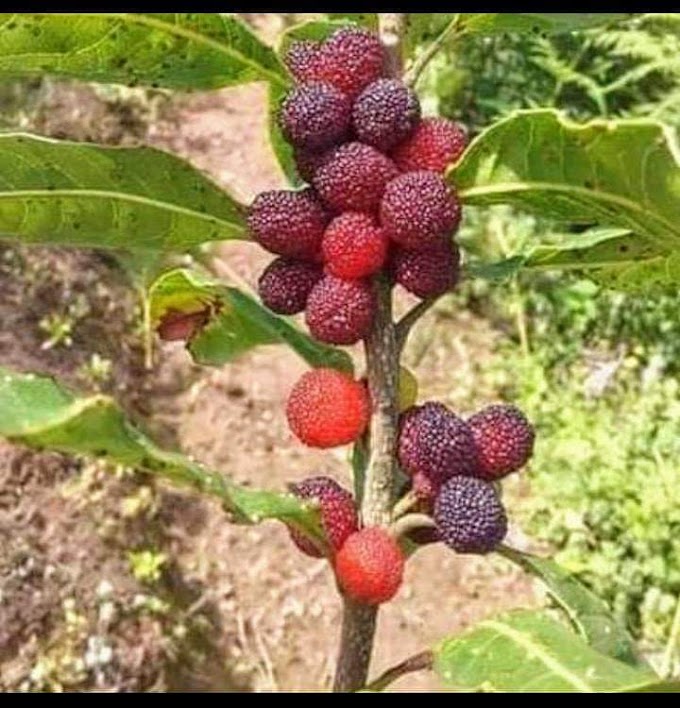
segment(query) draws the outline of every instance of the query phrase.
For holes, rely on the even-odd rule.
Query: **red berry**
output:
[[[347,374],[333,369],[321,368],[306,372],[294,386],[287,402],[286,413],[290,428],[297,438],[310,447],[327,448],[343,445],[354,441],[360,437],[367,427],[370,415],[370,401],[366,387]]]
[[[332,152],[315,173],[313,183],[323,201],[332,209],[338,212],[349,211],[372,211],[377,208],[388,182],[398,175],[398,170],[392,161],[376,149],[358,142],[352,142],[341,146]]]
[[[300,191],[277,190],[260,193],[253,202],[249,210],[248,225],[253,239],[268,251],[293,258],[312,260],[318,257],[322,237],[329,217],[313,190],[308,188]]]
[[[404,564],[404,556],[398,544],[385,529],[377,527],[367,527],[351,535],[337,554],[335,561],[335,570],[339,585],[347,596],[360,603],[375,605],[389,601],[394,597],[402,583]]]
[[[383,230],[378,226],[371,215],[357,212],[346,212],[331,221],[325,232],[322,242],[322,251],[327,272],[339,278],[350,280],[365,277],[374,273],[381,268],[386,257],[388,242]]]
[[[391,149],[410,134],[416,126],[420,118],[420,104],[414,92],[397,79],[379,79],[368,86],[359,96],[354,104],[352,112],[352,121],[355,132],[360,141],[384,151]]]
[[[291,43],[285,57],[285,63],[293,76],[298,83],[313,80],[313,71],[321,46],[318,42],[309,40],[299,40]]]
[[[390,238],[403,247],[413,249],[424,249],[434,245],[453,233],[459,224],[461,213],[461,206],[454,193],[447,185],[441,176],[428,170],[406,173],[395,178],[386,186],[380,206],[380,219]]]
[[[326,274],[314,287],[309,296],[305,313],[306,322],[312,335],[321,342],[339,345],[351,345],[361,340],[370,332],[375,312],[375,299],[373,291],[369,283],[359,280],[344,280]]]
[[[415,251],[397,247],[392,255],[391,270],[395,280],[407,290],[420,298],[427,298],[437,296],[453,289],[458,280],[459,272],[460,255],[457,246],[451,242],[445,242],[427,249]]]
[[[264,305],[277,314],[290,315],[297,314],[305,309],[308,296],[312,288],[322,276],[322,270],[320,266],[312,263],[280,257],[272,261],[263,272],[258,281],[258,292]]]
[[[210,318],[211,312],[209,306],[199,311],[188,313],[170,309],[163,315],[157,327],[157,331],[160,338],[165,341],[189,341],[206,325]]]
[[[334,480],[325,476],[316,476],[304,480],[291,486],[291,491],[298,497],[305,500],[313,500],[318,501],[322,527],[332,551],[336,551],[342,546],[349,535],[357,531],[358,525],[357,511],[352,495]],[[303,552],[312,557],[322,557],[322,553],[312,541],[298,529],[289,526],[290,536],[298,548]]]
[[[421,475],[429,479],[434,485],[440,484],[454,475],[474,476],[477,469],[476,449],[472,433],[467,423],[440,403],[428,402],[422,405],[410,408],[401,416],[397,452],[400,465],[405,472],[413,476]]]
[[[377,36],[363,29],[352,27],[338,29],[323,44],[318,54],[311,63],[309,78],[330,83],[351,98],[355,97],[369,84],[377,79],[383,74],[384,56],[383,48]]]
[[[405,172],[423,170],[429,170],[443,173],[447,167],[461,156],[467,144],[467,133],[461,125],[444,118],[424,118],[407,139],[397,146],[392,153],[392,158],[400,169]]]
[[[296,146],[312,150],[320,150],[341,141],[347,134],[350,127],[351,117],[351,103],[345,95],[331,85],[319,82],[301,84],[287,97],[282,106],[279,118],[280,127],[287,140]]]
[[[474,438],[479,460],[478,476],[488,480],[498,479],[523,467],[531,457],[535,435],[533,427],[519,409],[511,405],[491,405],[471,417],[468,422]]]

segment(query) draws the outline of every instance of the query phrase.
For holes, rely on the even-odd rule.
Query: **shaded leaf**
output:
[[[19,134],[0,135],[0,231],[3,239],[24,243],[164,252],[184,251],[203,242],[246,237],[244,210],[242,206],[198,171],[179,158],[152,148],[115,148],[52,140]]]
[[[497,282],[505,280],[513,276],[521,270],[525,262],[524,256],[515,256],[496,262],[487,263],[481,262],[473,262],[468,264],[465,269],[466,272],[469,276]]]
[[[278,117],[282,103],[288,91],[270,83],[268,91],[268,139],[281,171],[291,185],[299,185],[302,181],[297,173],[292,146],[286,141],[279,126]]]
[[[232,287],[226,287],[194,272],[184,269],[175,269],[160,276],[151,287],[149,293],[152,325],[156,326],[163,314],[171,309],[183,312],[194,312],[210,306],[214,313],[210,322],[189,344],[189,350],[197,363],[219,366],[259,345],[286,343],[299,355],[313,367],[326,366],[348,371],[352,371],[352,361],[348,354],[336,348],[319,343],[298,329],[288,320],[273,314],[248,295]]]
[[[542,613],[530,611],[518,611],[483,621],[461,635],[444,640],[435,650],[434,669],[448,685],[461,690],[495,692],[610,692],[631,691],[660,681],[651,671],[635,668],[597,652],[562,624]]]
[[[274,51],[263,43],[248,27],[235,17],[222,13],[90,13],[84,14],[19,13],[0,15],[0,74],[12,76],[42,76],[47,74],[93,82],[151,86],[174,89],[212,89],[254,81],[265,81],[284,86],[290,81]]]
[[[567,615],[576,629],[591,647],[604,654],[634,666],[645,666],[636,655],[634,643],[628,632],[615,620],[605,602],[552,560],[521,552],[504,546],[500,552],[507,558],[543,582],[551,596]]]
[[[462,13],[461,22],[466,32],[478,34],[491,34],[507,32],[558,33],[585,29],[622,20],[631,17],[633,13]]]
[[[218,498],[237,523],[254,523],[271,517],[291,523],[316,538],[320,537],[317,513],[304,505],[292,495],[238,487],[220,473],[202,466],[177,453],[162,450],[128,420],[113,400],[101,395],[82,398],[75,397],[49,377],[18,373],[0,368],[0,437],[35,448],[45,448],[67,453],[98,457],[151,473],[175,483],[189,486]]]

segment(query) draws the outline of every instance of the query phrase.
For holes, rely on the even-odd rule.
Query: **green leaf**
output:
[[[299,330],[286,319],[275,315],[258,303],[255,299],[233,287],[226,287],[199,274],[185,269],[175,269],[160,276],[150,288],[149,295],[152,324],[155,326],[166,311],[173,309],[183,312],[194,312],[209,306],[214,312],[211,320],[202,331],[191,340],[189,350],[197,363],[219,366],[259,345],[286,343],[299,355],[313,367],[325,366],[352,372],[352,360],[346,352],[317,342]]]
[[[560,623],[542,613],[531,611],[517,611],[486,620],[459,636],[447,639],[435,649],[434,669],[449,686],[468,691],[503,692],[614,692],[639,690],[660,680],[650,671],[635,668],[599,653],[587,645],[583,640]]]
[[[521,256],[514,256],[503,260],[491,263],[477,262],[469,263],[466,267],[466,272],[469,276],[497,282],[506,280],[520,271],[525,263],[525,257]]]
[[[506,32],[559,33],[577,30],[581,30],[630,18],[633,13],[462,13],[461,18],[462,26],[466,32],[477,34],[492,34]]]
[[[507,203],[555,220],[615,227],[629,230],[665,251],[680,249],[680,158],[672,130],[656,122],[647,120],[593,121],[580,126],[552,110],[531,110],[518,112],[490,127],[473,141],[461,160],[446,173],[465,203],[481,205]]]
[[[323,41],[335,31],[348,25],[348,21],[344,20],[311,20],[292,26],[284,31],[281,36],[278,45],[278,53],[280,58],[283,58],[287,52],[292,42],[305,40],[318,41]]]
[[[376,31],[378,27],[378,15],[375,13],[328,13],[328,17],[332,20],[345,20],[348,22]]]
[[[254,81],[265,81],[283,86],[289,83],[288,75],[273,50],[262,43],[254,33],[234,16],[220,13],[90,13],[86,14],[19,13],[0,15],[0,76],[42,76],[46,74],[92,82],[143,85],[173,89],[212,89]]]
[[[0,135],[0,233],[3,239],[24,243],[164,252],[184,251],[203,242],[246,237],[244,207],[181,159],[152,148],[115,148],[52,140],[19,134]]]
[[[288,92],[270,83],[268,91],[268,136],[271,147],[283,174],[291,185],[299,185],[302,181],[297,173],[292,146],[286,141],[279,126],[278,119],[279,112],[283,101]]]
[[[577,631],[590,646],[601,653],[634,666],[645,666],[636,655],[634,641],[626,630],[612,616],[607,604],[557,564],[551,560],[528,554],[504,546],[500,552],[507,558],[543,582],[551,596],[567,615]]]
[[[151,473],[175,483],[189,486],[218,498],[238,523],[255,523],[268,518],[280,519],[296,526],[315,538],[320,538],[318,516],[314,510],[301,504],[293,495],[237,487],[220,473],[202,466],[177,453],[162,450],[128,420],[112,399],[101,395],[82,398],[75,397],[48,377],[14,372],[0,368],[0,437],[35,448],[45,448],[62,452],[102,458]]]
[[[680,693],[680,682],[674,681],[657,681],[643,686],[624,691],[627,693],[652,693],[656,692],[669,693]]]

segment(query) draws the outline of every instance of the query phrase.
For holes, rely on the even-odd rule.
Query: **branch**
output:
[[[369,684],[366,688],[371,691],[381,691],[402,676],[418,671],[427,670],[431,670],[433,665],[433,654],[431,650],[426,650],[407,659],[394,667],[390,668]]]
[[[413,530],[424,528],[436,528],[434,520],[428,515],[420,513],[408,513],[396,520],[391,527],[391,531],[396,538],[401,538],[408,535]]]

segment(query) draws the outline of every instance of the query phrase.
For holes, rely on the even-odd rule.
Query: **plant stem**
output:
[[[395,465],[394,453],[397,431],[397,409],[396,400],[399,357],[393,320],[391,288],[384,280],[376,279],[376,314],[372,330],[365,342],[367,374],[373,409],[370,430],[370,454],[366,472],[361,511],[363,525],[388,527],[391,519]],[[377,607],[360,604],[344,597],[341,639],[333,691],[338,692],[352,692],[366,685],[375,632]],[[379,32],[386,56],[389,74],[396,77],[402,74],[402,43],[404,16],[398,13],[379,14]]]
[[[414,87],[427,65],[442,47],[446,40],[459,32],[459,15],[457,14],[445,28],[434,41],[433,40],[413,64],[411,68],[405,76],[405,81],[409,86]]]
[[[418,671],[431,669],[433,662],[433,655],[430,650],[426,650],[407,659],[401,663],[387,670],[379,677],[370,683],[367,688],[373,691],[381,691],[400,677],[404,675]]]
[[[428,299],[423,300],[406,312],[396,325],[396,331],[397,345],[400,352],[403,350],[409,335],[416,322],[438,301],[440,296],[436,296]]]
[[[410,513],[402,516],[394,522],[391,528],[393,534],[396,538],[400,538],[406,536],[413,530],[424,528],[435,528],[435,523],[431,516],[420,513]]]

